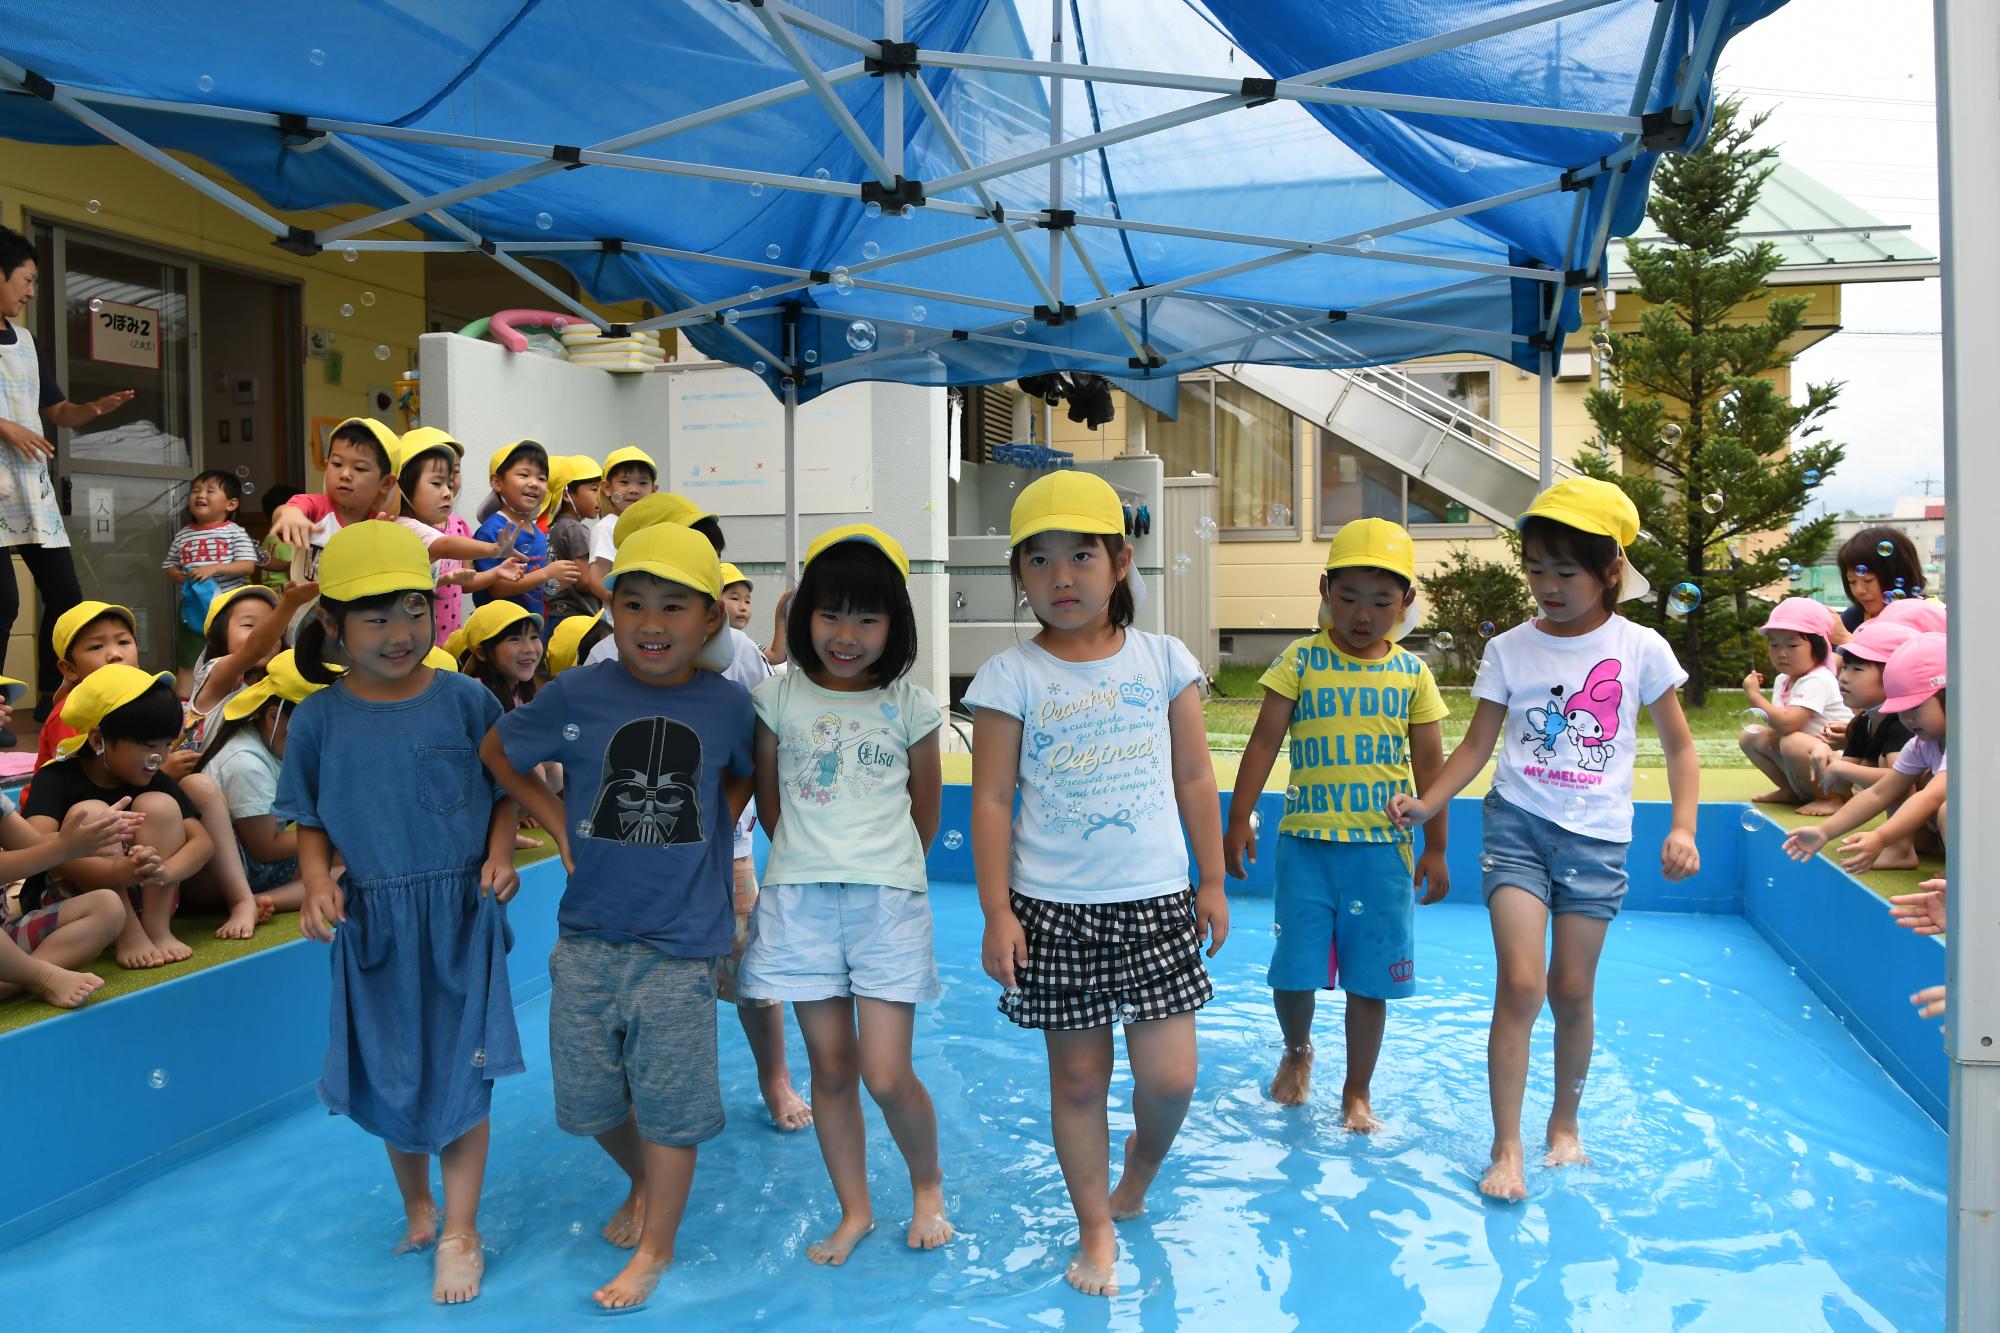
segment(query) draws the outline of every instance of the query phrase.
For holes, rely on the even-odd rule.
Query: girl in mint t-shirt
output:
[[[1623,901],[1633,816],[1632,763],[1639,705],[1647,705],[1664,751],[1673,803],[1672,826],[1661,847],[1662,872],[1672,882],[1700,869],[1694,838],[1699,763],[1676,691],[1686,678],[1661,636],[1616,614],[1617,603],[1649,591],[1623,552],[1639,531],[1638,510],[1612,483],[1578,476],[1544,491],[1519,521],[1525,575],[1541,615],[1490,640],[1472,690],[1477,706],[1466,735],[1421,801],[1401,794],[1390,799],[1390,816],[1404,826],[1425,822],[1473,778],[1501,745],[1492,788],[1483,805],[1483,888],[1492,923],[1499,972],[1487,1054],[1494,1140],[1480,1190],[1495,1199],[1520,1200],[1527,1197],[1520,1123],[1532,1029],[1546,999],[1555,1019],[1555,1098],[1547,1129],[1546,1167],[1586,1164],[1577,1117],[1594,1041],[1594,976],[1609,925]]]
[[[907,558],[893,538],[866,524],[823,533],[810,547],[786,626],[794,669],[756,687],[756,809],[772,843],[739,974],[738,992],[747,999],[791,1001],[811,1062],[812,1119],[843,1215],[834,1230],[807,1250],[815,1263],[839,1265],[874,1227],[859,1084],[864,1077],[908,1165],[914,1198],[907,1246],[932,1250],[954,1236],[943,1199],[934,1104],[911,1064],[915,1006],[939,995],[924,858],[939,821],[941,774],[937,733],[942,717],[931,694],[904,678],[917,653],[916,622],[907,589]]]

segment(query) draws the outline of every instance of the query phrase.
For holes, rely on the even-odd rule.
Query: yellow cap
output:
[[[909,577],[908,559],[902,547],[894,538],[873,525],[863,523],[838,526],[822,533],[811,542],[804,556],[802,567],[809,566],[815,558],[837,544],[852,541],[874,546],[882,551],[905,579]],[[1119,531],[1123,531],[1122,514]]]
[[[60,616],[53,626],[51,636],[52,646],[58,658],[67,659],[70,646],[78,633],[90,623],[105,615],[115,615],[124,621],[128,629],[136,631],[135,617],[130,609],[122,605],[87,599],[78,603]]]
[[[584,455],[553,455],[550,460],[548,493],[545,500],[542,512],[551,517],[558,513],[569,488],[574,485],[600,478],[603,472],[596,460]]]
[[[443,430],[433,427],[419,427],[403,434],[400,440],[400,452],[397,463],[399,472],[410,461],[422,454],[434,450],[448,450],[462,460],[465,450],[463,444]]]
[[[603,474],[602,466],[590,455],[573,455],[567,457],[571,468],[569,484],[572,485],[601,478]]]
[[[1331,571],[1344,568],[1376,568],[1400,576],[1406,583],[1415,584],[1414,544],[1408,532],[1401,525],[1389,520],[1371,517],[1349,521],[1340,528],[1329,546],[1326,570]]]
[[[376,441],[390,461],[391,470],[400,470],[402,444],[396,433],[383,423],[372,418],[350,417],[340,422],[332,434],[337,434],[350,427],[359,426]]]
[[[646,528],[663,523],[685,526],[716,516],[678,495],[670,492],[656,492],[642,498],[628,507],[618,516],[614,530],[614,546],[620,546],[633,534]]]
[[[613,451],[603,460],[602,469],[604,474],[608,475],[619,467],[629,464],[641,464],[650,470],[657,479],[658,467],[652,456],[642,449],[630,445]]]
[[[235,600],[246,595],[252,595],[267,599],[274,609],[278,604],[278,591],[264,584],[246,583],[217,595],[211,599],[204,618],[203,630],[204,634],[208,632],[226,607]]]
[[[719,597],[722,588],[719,559],[705,536],[677,523],[659,522],[630,534],[618,545],[616,558],[605,582],[611,588],[625,572],[642,571],[704,593],[713,598]]]
[[[537,440],[524,437],[508,444],[493,452],[489,461],[489,479],[498,476],[502,467],[510,455],[523,446],[531,446],[542,451],[545,459],[553,458],[546,446]]]
[[[1635,504],[1623,490],[1611,482],[1580,476],[1564,479],[1539,493],[1527,511],[1517,518],[1517,530],[1528,518],[1545,518],[1589,534],[1611,537],[1623,552],[1640,533],[1640,519]],[[1625,562],[1618,599],[1622,601],[1644,596],[1650,591],[1650,584],[1628,558]]]
[[[253,715],[274,697],[296,704],[323,687],[299,675],[293,651],[287,650],[275,655],[268,664],[262,679],[243,688],[225,702],[222,713],[225,720],[234,721]]]
[[[721,586],[725,589],[737,583],[741,583],[754,588],[754,582],[735,564],[728,562],[724,562],[720,565],[721,577]]]
[[[442,649],[452,658],[459,660],[480,644],[502,635],[513,625],[523,620],[531,620],[539,630],[543,617],[530,612],[519,604],[508,600],[494,600],[482,605],[456,630],[447,637]]]
[[[27,686],[25,682],[10,677],[0,676],[0,703],[4,703],[10,706],[25,693]]]
[[[433,646],[422,660],[422,664],[437,670],[447,671],[456,674],[458,670],[457,663],[442,646]]]
[[[1064,469],[1045,475],[1022,490],[1011,509],[1010,542],[1017,546],[1029,538],[1044,531],[1067,531],[1085,534],[1123,536],[1126,530],[1123,506],[1117,494],[1107,482],[1093,474]]]
[[[603,611],[591,616],[573,615],[560,620],[548,637],[546,659],[551,676],[577,665],[582,639],[594,628],[605,623]]]
[[[434,591],[435,582],[422,539],[396,523],[380,520],[365,520],[345,527],[331,537],[322,552],[316,575],[321,596],[341,603],[398,591]]]
[[[61,721],[78,733],[58,743],[57,757],[69,757],[83,744],[89,732],[99,726],[109,714],[141,697],[156,685],[164,684],[171,689],[174,679],[171,672],[151,673],[125,664],[110,664],[98,669],[72,687],[61,711]]]

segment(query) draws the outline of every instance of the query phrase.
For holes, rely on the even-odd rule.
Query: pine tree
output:
[[[1708,138],[1697,152],[1660,160],[1648,209],[1662,236],[1658,243],[1628,243],[1629,262],[1647,307],[1636,333],[1594,335],[1593,348],[1607,364],[1606,384],[1586,396],[1598,439],[1575,460],[1579,470],[1620,484],[1640,510],[1643,532],[1629,553],[1654,586],[1653,596],[1624,608],[1634,619],[1661,629],[1689,674],[1688,699],[1698,707],[1712,684],[1730,684],[1763,661],[1752,636],[1763,615],[1761,591],[1787,582],[1780,561],[1813,563],[1829,544],[1833,519],[1794,522],[1844,455],[1844,447],[1818,438],[1841,386],[1836,382],[1808,386],[1799,404],[1776,392],[1770,374],[1791,362],[1784,345],[1801,331],[1810,298],[1771,296],[1764,284],[1779,258],[1770,242],[1734,239],[1772,168],[1773,149],[1751,144],[1765,117],[1746,118],[1732,101],[1718,105]],[[1687,610],[1690,587],[1700,599]]]

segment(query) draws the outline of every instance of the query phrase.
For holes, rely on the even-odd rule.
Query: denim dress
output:
[[[361,700],[338,682],[303,701],[289,725],[275,817],[324,831],[345,863],[345,915],[331,947],[331,1033],[319,1094],[325,1105],[403,1152],[436,1153],[488,1117],[492,1079],[524,1071],[506,967],[511,938],[503,905],[479,890],[488,826],[498,790],[478,757],[478,745],[501,711],[491,692],[472,679],[440,670],[421,695],[389,704]]]

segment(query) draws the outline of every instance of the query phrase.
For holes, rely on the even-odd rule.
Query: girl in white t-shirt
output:
[[[1555,1018],[1555,1098],[1547,1128],[1546,1167],[1586,1164],[1577,1118],[1594,1038],[1594,978],[1605,935],[1623,900],[1633,819],[1632,762],[1639,705],[1646,704],[1664,750],[1672,799],[1672,824],[1662,843],[1662,872],[1669,881],[1687,878],[1700,868],[1694,839],[1699,763],[1676,691],[1686,678],[1662,637],[1616,614],[1618,601],[1645,594],[1648,586],[1623,553],[1640,528],[1636,507],[1615,484],[1574,477],[1543,492],[1519,521],[1525,574],[1541,615],[1490,640],[1472,690],[1478,706],[1466,734],[1423,799],[1392,797],[1390,815],[1405,827],[1425,823],[1487,764],[1498,742],[1502,752],[1483,810],[1483,888],[1491,919],[1499,971],[1488,1048],[1489,1089],[1495,1135],[1480,1191],[1508,1201],[1527,1197],[1520,1125],[1532,1030],[1546,999]]]
[[[975,710],[972,813],[975,871],[986,925],[982,950],[984,970],[1004,987],[1001,1008],[1017,1025],[1043,1030],[1050,1069],[1054,1145],[1081,1229],[1067,1279],[1085,1294],[1116,1294],[1114,1222],[1137,1216],[1185,1115],[1197,1077],[1195,1011],[1214,995],[1200,951],[1216,952],[1227,934],[1219,805],[1201,706],[1202,673],[1180,640],[1133,630],[1137,585],[1119,496],[1100,477],[1060,470],[1025,487],[1013,508],[1011,569],[1042,629],[1031,641],[997,654],[979,670],[964,699]],[[1113,1069],[1113,1024],[1123,1024],[1132,1072],[1135,1132],[1126,1139],[1122,1180],[1110,1186],[1106,1100]],[[1199,889],[1190,890],[1184,832],[1199,868]]]
[[[763,680],[752,693],[756,711],[756,809],[772,843],[736,985],[746,999],[791,1002],[810,1060],[812,1119],[843,1215],[835,1230],[807,1250],[815,1263],[841,1265],[874,1224],[859,1084],[865,1081],[908,1165],[914,1198],[907,1246],[933,1250],[954,1236],[943,1199],[934,1104],[911,1064],[915,1007],[939,994],[924,860],[941,810],[940,712],[931,694],[905,677],[917,653],[916,618],[907,592],[908,561],[898,542],[874,526],[859,524],[832,529],[811,543],[787,629],[796,670]]]
[[[1814,778],[1813,759],[1828,723],[1846,723],[1854,715],[1840,695],[1838,679],[1830,662],[1834,616],[1823,604],[1803,596],[1781,599],[1758,632],[1766,638],[1767,654],[1777,679],[1769,698],[1763,692],[1764,675],[1753,670],[1743,681],[1748,707],[1764,716],[1765,722],[1744,729],[1738,743],[1749,761],[1776,784],[1772,790],[1752,799],[1757,802],[1797,806],[1802,814],[1825,817],[1841,806]]]

